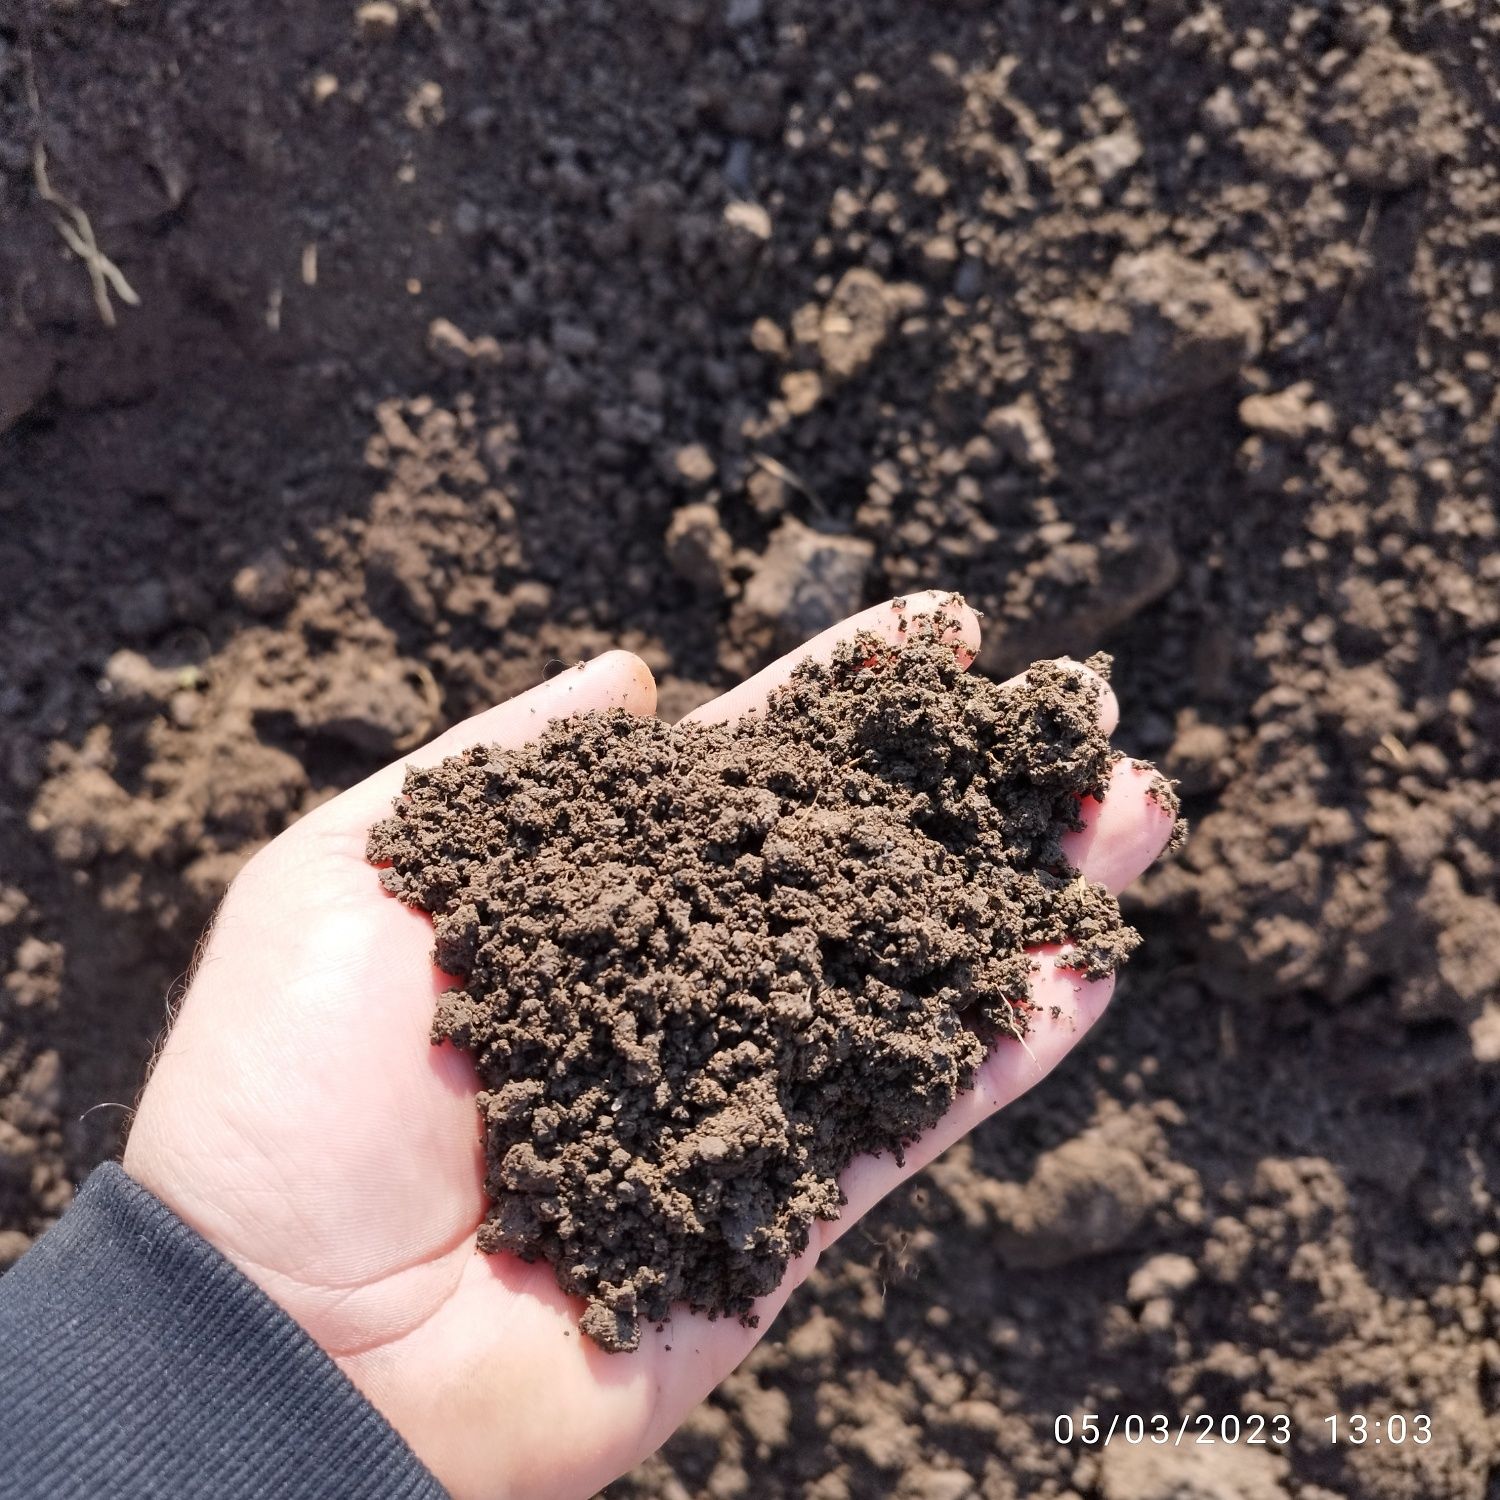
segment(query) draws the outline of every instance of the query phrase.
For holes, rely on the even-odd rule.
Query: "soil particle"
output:
[[[674,571],[708,601],[720,600],[729,590],[731,582],[730,569],[734,553],[733,543],[723,525],[716,507],[707,501],[685,506],[675,512],[665,537],[666,555]]]
[[[293,573],[288,561],[278,552],[267,550],[240,569],[232,579],[231,590],[236,602],[253,615],[265,617],[279,613],[291,604],[295,595]]]
[[[1158,772],[1153,772],[1146,790],[1147,799],[1170,815],[1174,821],[1168,850],[1174,852],[1182,847],[1186,840],[1188,831],[1187,823],[1179,816],[1181,804],[1176,783]]]
[[[1013,460],[1030,468],[1044,471],[1050,469],[1054,460],[1054,449],[1034,399],[1028,395],[991,411],[985,421],[985,431],[996,439]]]
[[[668,466],[669,476],[681,481],[688,489],[700,489],[711,483],[716,475],[716,466],[712,456],[704,445],[695,443],[680,448],[672,456]]]
[[[774,532],[731,617],[730,635],[746,669],[751,669],[811,638],[853,612],[862,601],[866,576],[874,555],[873,544],[860,537],[819,533],[790,516]]]
[[[129,650],[119,650],[110,657],[100,681],[100,688],[121,706],[153,710],[159,708],[169,700],[179,685],[179,674],[169,669],[156,666],[145,655]]]
[[[394,37],[400,22],[400,14],[396,5],[389,0],[366,0],[354,13],[359,36],[366,41],[386,41]]]
[[[1127,1286],[1126,1300],[1133,1305],[1144,1304],[1160,1298],[1172,1298],[1194,1286],[1199,1274],[1196,1263],[1190,1257],[1169,1252],[1156,1255],[1141,1264],[1131,1276]]]
[[[1221,726],[1200,720],[1192,710],[1184,710],[1179,717],[1177,732],[1164,759],[1164,765],[1185,794],[1194,795],[1214,791],[1224,784],[1232,773],[1230,734]]]
[[[1165,248],[1120,257],[1114,264],[1104,299],[1085,330],[1099,349],[1106,406],[1116,415],[1136,415],[1229,380],[1260,350],[1261,322],[1253,304],[1238,295],[1214,270],[1174,250]]]
[[[1229,1445],[1173,1447],[1135,1446],[1120,1443],[1108,1445],[1100,1460],[1099,1493],[1102,1500],[1287,1500],[1285,1460],[1264,1449]]]
[[[498,341],[491,335],[484,334],[472,339],[450,320],[438,317],[429,324],[427,339],[429,351],[438,362],[450,369],[460,369],[472,365],[497,365],[503,359],[503,351]]]
[[[40,1131],[57,1113],[62,1103],[60,1056],[54,1049],[39,1054],[19,1078],[11,1098],[13,1120],[21,1127]]]
[[[872,360],[887,338],[893,310],[891,293],[882,279],[873,271],[857,268],[847,272],[838,284],[822,313],[817,334],[817,347],[825,372],[835,381],[847,380],[862,371]]]
[[[64,952],[62,946],[33,935],[22,939],[15,949],[12,967],[5,977],[4,990],[7,997],[17,1007],[23,1010],[50,1006],[55,1003],[63,968]]]
[[[1159,1191],[1139,1155],[1128,1147],[1081,1135],[1041,1157],[1029,1182],[1023,1185],[1004,1184],[993,1200],[998,1220],[997,1249],[1007,1264],[1020,1269],[1053,1268],[1120,1249],[1138,1229],[1157,1200]]]
[[[1409,53],[1384,38],[1365,50],[1336,84],[1336,103],[1329,116],[1334,138],[1343,146],[1343,167],[1354,182],[1380,192],[1399,192],[1425,181],[1443,157],[1461,154],[1465,143],[1454,100],[1432,61]]]
[[[677,726],[612,712],[564,722],[518,753],[483,747],[409,776],[395,815],[372,830],[368,851],[389,891],[434,915],[436,965],[463,982],[440,1001],[433,1034],[471,1053],[481,1078],[491,1204],[480,1247],[549,1260],[563,1289],[589,1299],[582,1330],[607,1350],[634,1348],[642,1321],[666,1318],[673,1303],[746,1318],[807,1243],[814,1221],[838,1216],[838,1174],[859,1153],[897,1152],[931,1126],[971,1082],[992,1041],[1025,1034],[1031,945],[1073,940],[1073,965],[1089,976],[1111,972],[1136,944],[1113,899],[1070,869],[1059,839],[1077,824],[1078,797],[1100,792],[1112,763],[1093,680],[1046,663],[1010,688],[965,673],[925,623],[900,652],[864,635],[825,667],[806,661],[762,713],[730,726]],[[1150,1197],[1135,1158],[1120,1159],[1080,1211],[1070,1182],[1040,1195],[1064,1203],[1031,1241],[1108,1249],[1131,1231]]]
[[[1466,1023],[1476,1019],[1487,1001],[1500,997],[1500,904],[1488,897],[1469,894],[1463,888],[1461,875],[1453,865],[1441,860],[1435,865],[1420,905],[1435,934],[1436,970],[1408,984],[1402,998],[1402,1013],[1410,1020],[1428,1020],[1444,1017]]]
[[[430,677],[410,664],[396,660],[380,662],[366,660],[357,672],[347,663],[335,660],[325,665],[327,687],[296,711],[299,725],[305,733],[340,741],[368,754],[385,757],[414,746],[427,737],[435,723],[439,707]]]
[[[965,1469],[940,1469],[919,1465],[903,1477],[900,1494],[913,1500],[964,1500],[978,1493],[972,1478]]]
[[[1239,413],[1241,420],[1248,428],[1277,440],[1299,442],[1314,434],[1331,432],[1335,424],[1333,409],[1325,402],[1315,399],[1313,382],[1304,381],[1280,391],[1247,397],[1241,402]]]
[[[770,215],[762,205],[736,200],[725,206],[719,237],[719,250],[721,258],[727,267],[734,268],[753,263],[760,252],[773,237],[773,225]]]

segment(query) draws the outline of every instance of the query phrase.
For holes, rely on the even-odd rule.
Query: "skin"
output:
[[[430,921],[384,893],[364,856],[366,833],[399,793],[406,763],[431,764],[476,742],[520,746],[556,716],[608,707],[652,714],[656,687],[643,662],[613,651],[465,722],[309,814],[252,858],[227,893],[186,999],[139,1105],[123,1165],[253,1280],[309,1332],[456,1497],[586,1497],[659,1446],[695,1404],[744,1358],[826,1247],[892,1188],[1046,1075],[1090,1029],[1109,1001],[1113,980],[1086,982],[1053,952],[1039,954],[1032,996],[1039,1007],[1026,1045],[999,1043],[970,1090],[898,1166],[888,1157],[859,1158],[841,1180],[849,1203],[838,1221],[821,1225],[777,1292],[761,1301],[759,1327],[679,1313],[630,1355],[605,1355],[576,1331],[581,1304],[559,1291],[548,1266],[477,1253],[474,1238],[485,1209],[474,1072],[463,1054],[428,1043],[434,996],[451,982],[432,967]],[[1103,803],[1089,802],[1069,853],[1087,876],[1117,891],[1142,872],[1169,841],[1171,818],[1145,795],[1149,775],[1121,760]],[[902,619],[948,607],[961,658],[978,652],[980,627],[972,611],[935,592],[876,607],[850,619],[691,715],[724,720],[758,707],[808,651],[826,659],[839,641],[868,628],[899,645]],[[1099,702],[1104,727],[1113,732],[1119,706],[1106,686]]]

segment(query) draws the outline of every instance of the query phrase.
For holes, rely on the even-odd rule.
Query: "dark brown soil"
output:
[[[849,606],[926,586],[961,588],[986,614],[986,666],[1111,649],[1127,745],[1179,779],[1198,834],[1126,901],[1146,940],[1104,1024],[1049,1083],[899,1194],[823,1262],[764,1346],[620,1496],[1099,1500],[1215,1491],[1304,1500],[1491,1500],[1500,1452],[1500,532],[1500,10],[1489,0],[864,0],[407,0],[366,10],[274,0],[14,0],[0,10],[0,1264],[49,1224],[118,1135],[175,982],[224,882],[265,837],[419,737],[611,643],[645,653],[672,718]],[[1154,1450],[1150,1465],[1053,1438],[1058,1411],[1292,1412],[1286,1449]],[[108,328],[34,181],[34,144],[140,298]],[[1339,1410],[1432,1412],[1431,1444],[1331,1446],[1322,1417]]]
[[[860,1153],[901,1153],[968,1088],[995,1038],[1025,1036],[1033,946],[1071,942],[1070,963],[1091,978],[1113,971],[1137,943],[1112,896],[1068,865],[1060,839],[1079,826],[1078,799],[1103,795],[1113,755],[1099,723],[1097,679],[1038,663],[1023,684],[1001,687],[965,672],[925,617],[898,651],[867,635],[840,649],[830,667],[805,661],[760,713],[731,725],[667,724],[615,711],[560,724],[518,753],[482,747],[409,775],[393,816],[373,828],[368,847],[388,890],[434,916],[436,965],[463,982],[440,1001],[432,1035],[472,1054],[479,1072],[492,1208],[480,1233],[481,1249],[549,1260],[563,1289],[589,1300],[581,1328],[610,1351],[636,1348],[642,1320],[661,1322],[676,1303],[753,1322],[752,1302],[777,1286],[817,1220],[838,1217],[840,1172]]]

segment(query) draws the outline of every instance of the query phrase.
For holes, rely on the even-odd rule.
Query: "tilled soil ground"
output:
[[[1500,394],[1500,14],[1488,1],[878,0],[852,7],[793,0],[375,0],[356,6],[18,0],[0,14],[0,1110],[0,1264],[17,1256],[110,1149],[200,925],[245,853],[313,803],[447,723],[609,643],[647,656],[671,716],[860,603],[925,585],[959,587],[986,612],[991,671],[1057,651],[1113,650],[1127,745],[1178,775],[1196,835],[1126,906],[1147,939],[1106,1025],[1050,1085],[948,1156],[831,1255],[762,1349],[618,1495],[859,1497],[1494,1497],[1500,1466],[1500,836]],[[1289,1413],[1284,1447],[1058,1444],[1056,1415]],[[1328,1415],[1430,1414],[1430,1443],[1330,1444]]]

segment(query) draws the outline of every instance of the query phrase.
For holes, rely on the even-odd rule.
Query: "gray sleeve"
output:
[[[324,1500],[331,1496],[439,1500],[446,1493],[406,1444],[299,1326],[195,1232],[114,1164],[93,1173],[64,1217],[0,1282],[0,1493],[10,1500],[208,1496],[229,1500]]]

